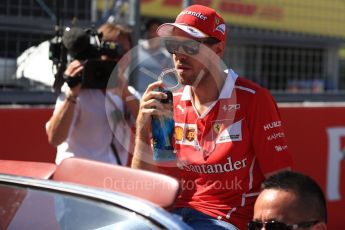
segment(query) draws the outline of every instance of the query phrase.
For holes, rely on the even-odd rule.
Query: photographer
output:
[[[134,121],[137,115],[139,102],[136,91],[128,85],[125,69],[127,69],[130,58],[125,54],[126,60],[121,60],[117,67],[117,71],[115,87],[110,89],[105,88],[83,87],[81,78],[89,74],[90,71],[86,71],[87,64],[91,70],[96,68],[90,60],[86,60],[78,59],[78,54],[73,61],[68,65],[64,73],[64,77],[66,81],[62,88],[62,92],[57,100],[54,111],[52,116],[46,125],[46,130],[49,142],[57,147],[56,163],[59,164],[63,159],[74,156],[110,163],[128,165],[128,156],[130,143],[130,139],[132,135],[130,121]],[[102,32],[102,41],[113,42],[122,45],[124,53],[131,49],[131,38],[129,30],[121,26],[113,24],[107,23],[100,26],[98,32]],[[115,62],[119,61],[122,57],[114,57],[102,54],[98,59],[105,62],[111,60]],[[73,46],[80,50],[85,36],[83,35],[74,40]],[[68,50],[69,44],[64,44]],[[88,50],[83,50],[84,53],[88,53]],[[65,42],[68,43],[68,36]]]

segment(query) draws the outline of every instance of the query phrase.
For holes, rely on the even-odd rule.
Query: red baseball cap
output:
[[[202,38],[211,37],[216,38],[221,41],[226,41],[226,26],[224,20],[214,9],[201,5],[191,5],[183,10],[176,18],[175,23],[165,23],[160,26],[157,30],[158,35],[162,37],[166,37],[172,35],[173,28],[176,27],[182,30],[192,36],[196,38]]]

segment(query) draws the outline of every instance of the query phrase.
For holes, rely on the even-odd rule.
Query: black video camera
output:
[[[68,60],[78,60],[85,61],[84,68],[81,78],[82,88],[105,89],[113,69],[117,64],[116,60],[120,59],[124,55],[124,50],[122,46],[114,42],[102,41],[102,33],[98,33],[95,29],[87,28],[89,29],[84,29],[76,27],[71,28],[66,28],[62,36],[58,35],[51,40],[49,51],[49,59],[53,61],[53,64],[59,68],[60,65],[65,67]],[[110,60],[99,60],[102,55],[108,56]],[[61,65],[61,63],[65,63],[65,65]],[[64,71],[57,71],[62,72]]]

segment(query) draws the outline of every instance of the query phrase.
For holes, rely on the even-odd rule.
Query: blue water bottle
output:
[[[176,153],[173,147],[173,137],[175,124],[172,115],[171,117],[161,116],[153,116],[152,119],[151,126],[153,142],[153,160],[158,161],[171,161],[176,159]],[[161,88],[159,90],[167,94],[167,98],[160,101],[164,104],[169,104],[169,108],[173,109],[173,97],[172,92]]]

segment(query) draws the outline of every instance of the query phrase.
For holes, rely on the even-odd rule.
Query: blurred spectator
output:
[[[327,229],[327,209],[324,195],[318,184],[311,178],[296,172],[284,171],[271,176],[263,182],[263,189],[255,202],[253,221],[249,222],[248,229],[251,230],[256,230],[265,228],[267,230],[272,230],[277,229],[281,230],[298,229]]]
[[[162,70],[173,67],[171,56],[167,51],[162,45],[162,41],[160,37],[158,37],[156,30],[163,23],[154,17],[146,22],[144,29],[145,31],[145,38],[140,40],[139,39],[138,54],[138,75],[136,81],[136,87],[139,92],[143,93],[148,85],[153,82],[157,80],[157,78],[162,71]]]
[[[69,64],[64,74],[67,80],[63,87],[61,95],[58,97],[53,115],[46,125],[46,131],[48,136],[49,142],[57,147],[56,163],[58,164],[64,159],[68,157],[76,156],[110,163],[126,165],[128,160],[128,156],[131,134],[132,132],[128,123],[136,118],[138,109],[138,97],[135,97],[135,90],[128,86],[126,72],[130,57],[126,55],[120,60],[112,60],[115,62],[119,61],[117,67],[116,88],[108,89],[95,89],[82,87],[81,82],[81,78],[86,62],[76,59]],[[129,51],[132,46],[130,31],[124,27],[114,24],[107,23],[100,26],[99,31],[103,33],[102,41],[115,42],[121,44],[125,52]],[[109,57],[102,55],[100,60],[109,60]]]

